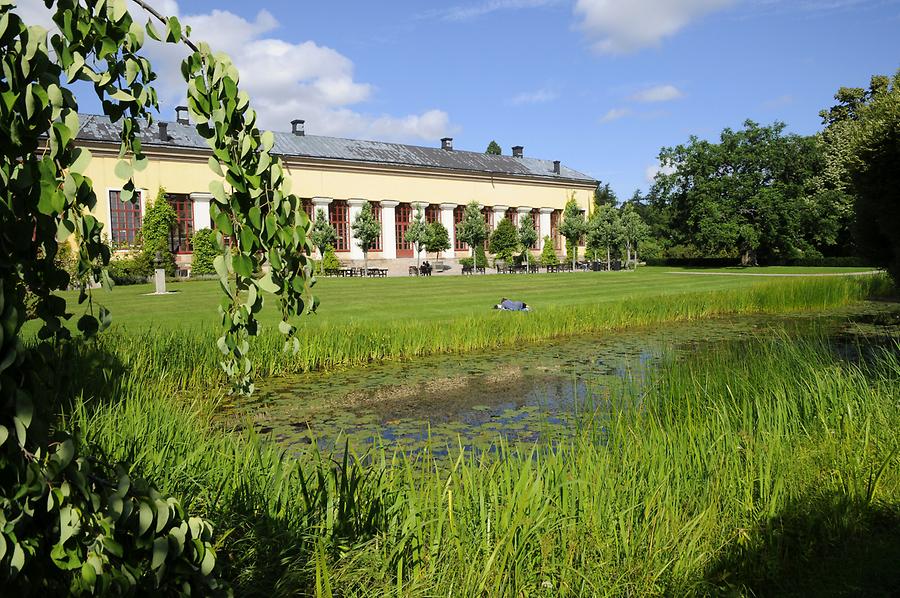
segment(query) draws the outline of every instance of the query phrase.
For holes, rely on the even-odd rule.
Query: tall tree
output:
[[[322,208],[318,208],[316,212],[316,217],[312,227],[310,236],[312,244],[318,249],[319,253],[320,259],[324,259],[326,251],[329,246],[333,247],[336,241],[337,236],[334,226],[330,224],[326,211]]]
[[[485,153],[489,155],[502,155],[502,150],[500,146],[496,141],[492,140],[488,145]]]
[[[405,240],[412,245],[416,253],[417,263],[417,269],[421,266],[420,254],[428,237],[428,224],[425,220],[421,207],[417,205],[415,216],[406,231],[405,236]]]
[[[476,246],[480,246],[488,236],[489,232],[488,227],[478,203],[474,201],[466,205],[461,222],[457,226],[457,238],[469,245],[471,249],[472,253],[473,264],[477,264],[475,250]]]
[[[585,220],[583,211],[579,208],[575,199],[572,196],[567,202],[563,212],[562,222],[559,227],[560,234],[565,237],[572,250],[571,255],[573,271],[577,260],[578,245],[585,232]]]
[[[437,220],[428,225],[428,231],[427,238],[425,242],[425,246],[426,252],[431,252],[435,253],[435,259],[438,260],[440,252],[450,249],[450,244],[449,233],[445,226]]]
[[[489,247],[490,252],[495,254],[495,259],[502,259],[508,262],[512,260],[513,254],[519,244],[519,239],[518,232],[512,222],[508,217],[503,217],[497,224],[497,226],[490,236]]]
[[[602,204],[594,210],[587,224],[587,247],[595,252],[601,249],[605,249],[606,255],[606,265],[607,271],[611,269],[612,248],[619,243],[622,237],[622,228],[618,210],[610,204]]]
[[[365,201],[351,226],[352,232],[364,254],[364,276],[368,276],[368,253],[372,247],[376,244],[381,234],[381,224],[374,216],[370,202]]]
[[[597,207],[603,205],[609,205],[616,206],[618,202],[617,196],[608,183],[602,185],[598,185],[594,192],[593,199],[594,206]]]
[[[521,215],[518,230],[519,239],[523,249],[526,259],[526,265],[530,267],[531,251],[538,239],[538,234],[535,228],[533,217],[529,214]]]
[[[625,203],[620,210],[619,217],[621,225],[621,237],[626,246],[626,261],[631,262],[632,260],[637,262],[637,250],[638,244],[649,237],[649,228],[644,222],[631,203]],[[632,259],[632,249],[634,253],[634,257]]]
[[[900,69],[892,79],[884,76],[873,76],[868,89],[841,88],[835,96],[839,104],[821,113],[826,126],[823,136],[829,147],[829,165],[838,180],[851,190],[855,198],[854,208],[855,216],[854,233],[860,254],[877,265],[884,266],[896,282],[900,283]]]
[[[741,130],[724,129],[717,144],[692,136],[687,144],[662,149],[659,159],[664,168],[656,176],[651,194],[669,210],[671,228],[680,241],[690,243],[708,253],[739,253],[743,264],[755,264],[758,256],[765,260],[798,256],[810,251],[812,246],[802,233],[802,216],[815,160],[816,145],[813,139],[784,134],[785,124],[778,122],[765,127],[748,119]]]

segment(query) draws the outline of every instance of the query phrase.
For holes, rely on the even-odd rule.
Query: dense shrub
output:
[[[153,270],[152,266],[148,260],[149,256],[145,253],[140,253],[130,257],[113,258],[108,265],[108,272],[111,278],[116,285],[120,286],[146,283]]]
[[[740,265],[740,257],[692,257],[678,258],[666,257],[664,258],[646,258],[645,263],[649,266],[686,267],[708,267],[712,268],[721,267],[731,267]]]
[[[142,249],[146,260],[155,267],[156,255],[160,255],[167,276],[174,276],[176,269],[175,259],[170,248],[170,234],[177,221],[177,215],[166,199],[166,192],[164,188],[160,188],[156,199],[148,205],[143,220],[141,234]]]
[[[554,249],[553,244],[549,236],[544,236],[542,252],[540,258],[540,265],[544,266],[553,265],[559,265],[559,260]]]
[[[321,267],[323,271],[342,268],[342,264],[338,258],[332,246],[327,246],[323,259],[321,261]]]
[[[192,275],[199,275],[214,274],[215,270],[213,264],[215,257],[220,254],[214,231],[208,228],[204,228],[195,232],[192,238],[192,242],[193,252],[191,269]]]

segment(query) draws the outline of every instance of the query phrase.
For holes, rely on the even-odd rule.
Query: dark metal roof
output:
[[[554,173],[553,161],[526,157],[497,156],[476,152],[444,149],[392,143],[309,135],[301,136],[285,132],[275,132],[274,153],[287,157],[303,157],[389,165],[396,165],[543,178],[551,180],[569,180],[587,184],[598,184],[596,180],[582,173],[561,165],[559,174]],[[166,120],[167,126],[167,141],[160,141],[156,125],[142,133],[142,144],[147,147],[172,147],[208,150],[207,141],[197,134],[193,126]],[[120,128],[104,116],[81,114],[80,119],[82,124],[78,139],[119,143]]]

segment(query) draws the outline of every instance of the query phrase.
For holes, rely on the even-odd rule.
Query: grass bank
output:
[[[339,322],[309,318],[301,332],[301,350],[296,354],[284,353],[282,337],[273,331],[264,331],[256,341],[252,358],[259,377],[361,365],[375,361],[487,350],[571,335],[603,333],[633,326],[644,326],[733,314],[776,313],[834,308],[886,292],[890,285],[884,276],[849,278],[778,279],[722,289],[647,296],[623,297],[617,300],[552,305],[527,313],[497,312],[489,309],[442,319],[425,318],[354,320]],[[215,340],[218,333],[212,326],[183,330],[159,329],[139,332],[111,331],[99,339],[100,348],[112,357],[100,368],[148,372],[148,384],[158,379],[174,380],[178,389],[209,388],[222,380]]]
[[[778,338],[738,344],[665,366],[646,387],[593,396],[599,410],[585,416],[569,443],[522,452],[500,450],[503,456],[461,454],[448,467],[421,455],[414,460],[376,450],[365,467],[350,460],[295,462],[258,437],[226,434],[214,427],[209,403],[173,400],[179,381],[162,375],[150,386],[141,372],[127,370],[111,404],[80,404],[68,424],[79,430],[81,439],[111,460],[124,460],[215,522],[219,535],[221,560],[239,595],[408,596],[627,596],[792,593],[815,596],[843,590],[888,595],[900,581],[892,564],[900,551],[900,460],[898,450],[900,362],[895,351],[864,367],[838,360],[823,339],[800,341]],[[686,316],[701,308],[691,303]]]

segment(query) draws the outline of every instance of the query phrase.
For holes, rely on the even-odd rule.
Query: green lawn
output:
[[[467,277],[442,275],[425,278],[400,277],[381,279],[321,278],[314,289],[321,302],[318,314],[311,317],[318,323],[341,323],[350,320],[393,320],[414,319],[441,320],[471,313],[484,313],[503,296],[525,301],[539,311],[542,307],[592,304],[640,297],[748,287],[770,279],[752,276],[682,276],[670,274],[678,268],[646,267],[634,272],[567,273],[526,275],[494,275]],[[114,326],[136,331],[150,328],[171,329],[213,324],[217,321],[216,306],[221,298],[218,284],[212,280],[170,284],[169,289],[178,292],[167,296],[150,296],[152,285],[115,287],[111,292],[95,291],[95,299],[113,311]],[[865,268],[762,268],[758,269],[722,269],[721,272],[821,273],[865,271]],[[273,323],[277,317],[270,302],[260,318],[265,323]],[[72,311],[79,314],[75,293],[68,291],[65,295]]]

